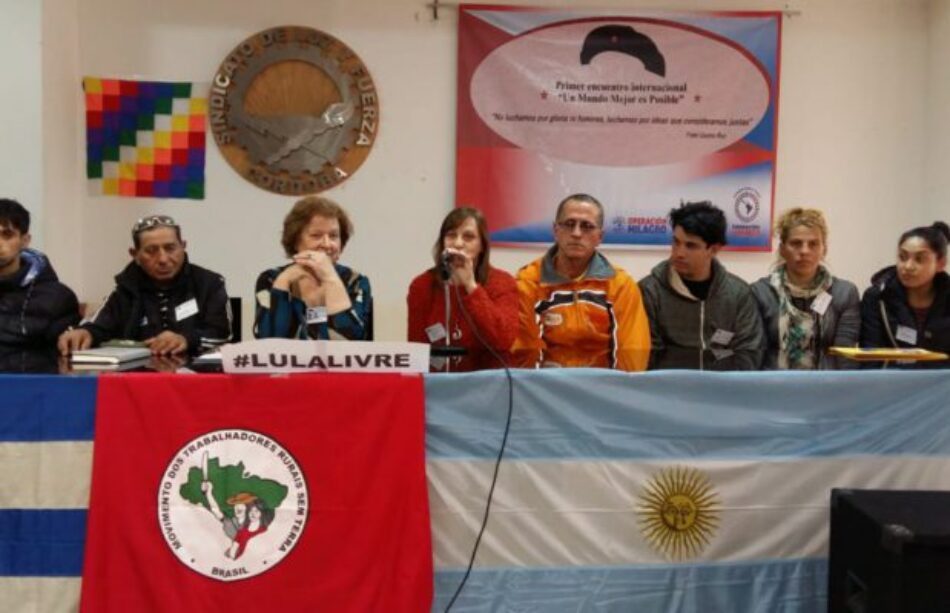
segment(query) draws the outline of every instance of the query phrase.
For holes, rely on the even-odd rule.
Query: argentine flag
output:
[[[826,610],[829,503],[831,488],[950,489],[950,381],[945,373],[888,371],[747,373],[660,372],[630,375],[613,371],[514,371],[514,409],[505,457],[499,473],[491,513],[472,574],[452,611],[467,612],[537,611],[541,612],[818,613]],[[436,572],[436,611],[442,611],[461,580],[480,522],[505,421],[508,389],[504,376],[496,372],[427,378],[427,462]]]

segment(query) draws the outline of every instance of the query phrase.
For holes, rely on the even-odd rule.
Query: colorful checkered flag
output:
[[[207,89],[191,83],[151,82],[86,77],[83,81],[86,105],[87,173],[90,194],[142,197],[204,199],[205,140],[207,107],[207,97],[194,95]]]

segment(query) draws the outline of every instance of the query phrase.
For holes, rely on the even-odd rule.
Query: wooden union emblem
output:
[[[375,85],[366,67],[354,52],[334,37],[314,29],[294,26],[283,26],[262,31],[246,39],[227,56],[216,73],[209,97],[209,116],[212,132],[223,156],[238,173],[257,186],[275,193],[294,195],[317,193],[340,183],[356,171],[366,159],[374,142],[378,126],[379,110]]]

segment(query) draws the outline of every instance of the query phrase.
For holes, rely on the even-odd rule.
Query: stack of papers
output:
[[[101,347],[99,348],[73,352],[70,359],[73,369],[93,368],[112,369],[137,366],[147,361],[151,356],[150,350],[146,347]]]

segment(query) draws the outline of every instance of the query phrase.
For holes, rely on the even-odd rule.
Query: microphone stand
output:
[[[445,327],[446,333],[444,341],[445,348],[449,348],[451,345],[451,333],[450,322],[451,306],[450,285],[447,278],[443,280],[443,286],[445,313]],[[451,356],[446,356],[446,372],[451,372]]]
[[[454,346],[451,343],[451,330],[450,326],[451,314],[451,287],[449,281],[451,274],[449,263],[450,258],[447,254],[443,254],[440,263],[439,270],[439,274],[443,284],[445,315],[444,325],[445,331],[445,336],[444,345],[431,345],[431,355],[435,357],[442,357],[446,358],[446,372],[451,372],[451,358],[457,356],[464,356],[467,352],[466,347]]]

